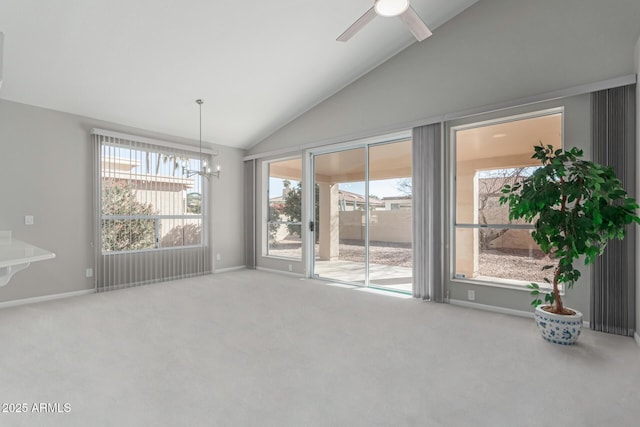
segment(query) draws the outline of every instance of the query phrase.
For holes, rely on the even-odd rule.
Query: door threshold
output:
[[[319,277],[313,277],[312,279],[320,281],[327,285],[347,289],[363,292],[395,297],[403,299],[409,299],[413,298],[411,294],[393,289],[389,289],[374,287],[368,287],[363,285],[359,285],[347,282],[343,282],[335,280]]]

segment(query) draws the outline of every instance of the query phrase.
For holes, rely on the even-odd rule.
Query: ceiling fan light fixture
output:
[[[376,0],[374,6],[375,12],[379,15],[385,17],[391,17],[400,15],[406,11],[409,7],[409,0]]]
[[[431,36],[433,34],[424,21],[410,5],[409,0],[374,0],[374,5],[369,9],[335,40],[342,42],[346,42],[377,16],[388,17],[392,17],[396,16],[400,18],[418,41],[422,41]]]

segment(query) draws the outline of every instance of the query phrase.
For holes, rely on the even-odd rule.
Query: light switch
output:
[[[34,216],[30,215],[26,215],[28,216],[25,216],[25,225],[33,225],[34,223]]]

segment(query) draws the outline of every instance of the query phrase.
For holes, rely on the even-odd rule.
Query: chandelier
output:
[[[193,170],[189,168],[189,163],[186,159],[182,165],[182,171],[185,176],[189,178],[196,175],[204,177],[208,179],[212,176],[219,178],[221,170],[219,163],[215,167],[215,171],[212,170],[204,156],[202,150],[202,104],[205,102],[201,99],[197,99],[195,102],[199,105],[199,148],[200,170]]]

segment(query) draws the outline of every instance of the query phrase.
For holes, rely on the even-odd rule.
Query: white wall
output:
[[[148,137],[196,145],[196,142],[51,110],[0,100],[0,230],[13,230],[14,237],[55,252],[57,259],[35,263],[27,270],[17,273],[7,285],[0,288],[0,301],[5,301],[56,294],[93,288],[93,279],[85,278],[85,269],[93,266],[93,166],[90,129],[96,127]],[[242,223],[243,201],[242,151],[227,147],[214,147],[220,151],[219,159],[223,169],[220,180],[212,179],[213,207],[212,221],[213,251],[221,254],[221,261],[215,262],[215,269],[244,265],[244,228]],[[35,215],[35,225],[24,226],[24,215]]]
[[[416,43],[338,93],[301,116],[251,149],[249,155],[301,144],[367,136],[407,126],[414,121],[537,95],[578,85],[600,81],[633,73],[633,51],[640,32],[640,0],[618,0],[611,2],[596,0],[482,0],[434,31],[434,36],[420,43]]]

